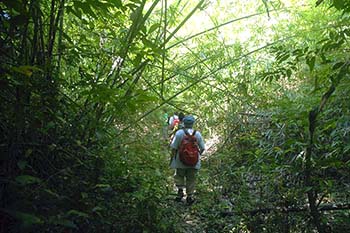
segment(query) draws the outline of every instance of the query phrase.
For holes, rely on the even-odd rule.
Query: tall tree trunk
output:
[[[316,127],[317,122],[317,118],[319,114],[332,94],[335,90],[335,86],[332,84],[328,91],[323,95],[320,105],[309,112],[309,140],[305,155],[305,185],[308,189],[307,194],[309,205],[310,213],[312,221],[316,228],[317,228],[318,232],[323,233],[327,232],[326,229],[326,225],[322,223],[321,219],[321,215],[317,207],[317,192],[315,189],[316,185],[313,181],[313,174],[314,168],[312,164],[312,152],[314,144],[314,135]]]

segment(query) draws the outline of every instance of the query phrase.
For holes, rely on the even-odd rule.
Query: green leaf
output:
[[[21,160],[19,162],[18,160],[17,166],[21,169],[19,170],[23,170],[27,165],[28,164],[27,161]]]
[[[95,188],[110,188],[112,187],[108,184],[97,184],[96,183]]]
[[[306,60],[307,65],[309,66],[310,72],[312,72],[314,68],[315,64],[316,58],[315,56],[310,56],[312,57],[308,57]]]
[[[284,55],[279,57],[277,61],[278,65],[279,64],[288,59],[290,56],[289,54],[284,54]]]
[[[83,18],[82,17],[82,10],[79,8],[75,9],[77,8],[72,8],[72,13],[79,19]]]
[[[67,212],[67,216],[74,216],[86,218],[89,218],[89,215],[83,212],[76,210],[71,210]]]
[[[97,206],[93,208],[92,211],[93,212],[98,212],[103,210],[103,208],[99,206]]]
[[[72,39],[68,34],[63,31],[62,32],[62,37],[66,39],[70,44],[74,45],[74,43]]]
[[[22,176],[17,176],[15,180],[21,185],[26,185],[33,184],[41,182],[41,180],[39,178],[28,175],[20,175]]]
[[[324,0],[317,0],[316,5],[316,7],[320,5]]]
[[[345,29],[344,31],[345,35],[350,36],[350,29]]]
[[[345,147],[344,148],[344,154],[349,152],[350,150],[350,145],[349,145]],[[349,161],[350,161],[350,160],[349,159]]]
[[[308,192],[312,190],[314,188],[310,186],[309,186],[304,188],[305,192]]]
[[[336,9],[340,10],[344,8],[345,8],[345,1],[343,0],[333,0],[333,5]]]
[[[334,64],[332,68],[334,70],[338,69],[344,65],[344,62],[339,62],[335,64]]]
[[[150,28],[149,27],[148,34],[150,34],[160,27],[160,24],[158,23],[153,24]]]
[[[48,128],[46,129],[51,129],[55,127],[55,123],[51,121],[51,122],[48,123],[46,127]]]
[[[122,1],[120,0],[110,0],[108,1],[114,5],[114,6],[118,8],[122,7]]]
[[[60,198],[59,194],[58,194],[53,191],[49,189],[44,189],[43,191],[48,194],[52,197],[57,198],[57,199]]]
[[[88,3],[86,2],[76,1],[74,2],[74,6],[76,9],[80,9],[87,15],[89,15],[94,18],[97,18],[96,14],[95,14],[91,8],[91,5]]]

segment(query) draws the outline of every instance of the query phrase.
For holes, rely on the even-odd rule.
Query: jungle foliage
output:
[[[350,232],[350,85],[349,72],[350,0],[205,1],[157,0],[102,1],[86,0],[0,0],[0,100],[0,154],[1,180],[0,193],[0,232],[322,232]],[[203,167],[198,178],[197,196],[199,201],[191,207],[177,206],[172,201],[174,192],[172,174],[168,167],[169,152],[161,137],[163,111],[170,113],[174,110],[196,115],[196,126],[202,133],[207,142],[207,151],[203,158]]]

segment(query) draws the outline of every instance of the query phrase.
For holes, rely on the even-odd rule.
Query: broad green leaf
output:
[[[28,163],[26,162],[28,161],[21,160],[19,162],[18,160],[17,166],[22,170],[26,167]]]
[[[153,24],[150,28],[149,27],[148,34],[150,34],[160,27],[160,24],[158,23]]]
[[[333,5],[336,9],[340,10],[344,8],[345,6],[345,1],[347,0],[333,0]]]

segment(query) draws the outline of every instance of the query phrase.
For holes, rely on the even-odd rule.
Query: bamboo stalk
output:
[[[167,38],[163,43],[162,47],[163,46],[177,33],[177,32],[191,17],[197,10],[198,9],[203,5],[204,1],[205,0],[201,0],[194,8],[177,27]]]
[[[146,2],[146,0],[143,0],[141,4],[137,10],[137,14],[135,19],[129,30],[125,40],[125,46],[122,48],[120,58],[121,56],[121,62],[116,71],[116,76],[113,80],[112,83],[111,88],[115,86],[117,80],[120,75],[121,69],[125,61],[130,47],[139,30],[146,21],[151,14],[157,4],[158,4],[159,0],[156,0],[148,10],[145,15],[146,16],[142,17],[142,12]]]
[[[184,39],[175,43],[165,49],[167,50],[177,46],[182,43],[195,37],[205,34],[209,32],[220,28],[227,25],[241,20],[246,19],[257,16],[265,14],[267,12],[260,12],[262,13],[257,13],[245,16],[228,21],[213,27],[203,31],[195,34]],[[269,12],[271,12],[278,11],[288,9],[286,8],[282,8],[280,9],[275,9]]]
[[[265,45],[249,52],[231,61],[204,75],[200,78],[196,80],[192,83],[175,94],[167,99],[163,100],[161,104],[156,107],[148,111],[137,119],[131,124],[122,129],[117,136],[119,136],[123,133],[133,125],[141,120],[167,103],[174,99],[191,88],[209,77],[234,62],[261,50],[262,50],[278,42],[280,42],[280,40],[278,40],[273,43]]]
[[[162,68],[161,85],[161,92],[160,90],[161,99],[165,100],[164,99],[164,88],[165,70],[165,58],[166,52],[165,48],[166,44],[166,40],[167,24],[167,0],[163,0],[164,2],[164,23],[163,40],[163,45],[162,62]]]

